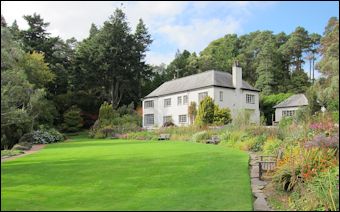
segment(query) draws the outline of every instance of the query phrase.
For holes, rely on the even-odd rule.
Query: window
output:
[[[197,102],[201,102],[207,95],[208,97],[208,92],[203,92],[198,94],[198,99],[199,101]]]
[[[184,95],[183,98],[183,105],[187,105],[188,103],[188,95]]]
[[[255,95],[250,94],[246,94],[246,103],[253,104],[255,104]]]
[[[223,91],[220,91],[219,93],[220,97],[220,101],[223,101]]]
[[[163,119],[163,123],[170,122],[172,122],[172,116],[164,116]]]
[[[145,114],[144,117],[144,125],[153,125],[154,123],[154,114]]]
[[[178,100],[178,105],[182,105],[182,97],[180,95],[177,100]]]
[[[154,101],[152,100],[148,101],[145,101],[144,104],[144,108],[153,108],[154,106]]]
[[[164,107],[167,107],[171,106],[171,98],[167,98],[169,99],[164,99]]]
[[[179,123],[186,123],[187,121],[187,115],[179,115]]]
[[[295,112],[295,110],[284,110],[283,109],[282,114],[283,117],[288,116],[294,116]]]

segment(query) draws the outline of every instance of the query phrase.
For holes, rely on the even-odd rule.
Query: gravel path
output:
[[[37,145],[33,145],[31,149],[29,150],[24,151],[24,153],[19,155],[3,158],[1,158],[1,163],[5,162],[6,161],[15,159],[21,157],[34,153],[45,147],[45,144],[35,144]]]

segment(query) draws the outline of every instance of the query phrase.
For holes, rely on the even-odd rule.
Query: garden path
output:
[[[250,166],[251,182],[252,192],[255,199],[254,204],[253,202],[254,211],[273,211],[268,205],[266,200],[266,196],[263,191],[264,188],[267,184],[267,182],[259,179],[259,173],[258,156],[253,152],[249,152],[250,158]]]
[[[36,144],[35,146],[34,144],[30,150],[25,150],[23,154],[13,156],[4,158],[1,158],[1,163],[6,162],[4,161],[12,160],[17,158],[22,157],[26,155],[28,155],[36,152],[45,147],[45,144]]]

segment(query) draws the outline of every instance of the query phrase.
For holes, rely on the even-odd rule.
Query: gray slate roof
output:
[[[295,94],[297,95],[293,95],[285,100],[274,106],[273,108],[282,108],[286,107],[303,106],[308,105],[308,100],[304,94]]]
[[[146,98],[156,97],[175,93],[188,91],[205,87],[212,86],[216,86],[230,88],[235,89],[232,82],[232,76],[230,73],[213,70],[208,71],[192,75],[168,81],[164,83],[145,97]],[[242,89],[255,91],[260,92],[247,83],[247,82],[243,81]]]

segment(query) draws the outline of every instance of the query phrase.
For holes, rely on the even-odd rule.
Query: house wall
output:
[[[275,111],[275,122],[279,122],[282,118],[282,111],[287,110],[295,110],[295,111],[299,109],[299,107],[287,107],[283,108],[276,108]]]
[[[150,98],[143,100],[143,116],[144,118],[144,114],[155,114],[155,122],[154,126],[145,126],[143,117],[143,127],[146,128],[150,128],[161,127],[163,124],[163,117],[166,116],[172,116],[172,120],[175,125],[179,126],[184,125],[188,125],[189,123],[188,111],[188,107],[192,101],[196,102],[197,105],[198,99],[198,94],[202,92],[208,92],[209,97],[214,95],[214,91],[212,87],[209,88],[207,88],[196,90],[188,91],[170,95],[163,96],[156,98]],[[154,100],[154,108],[149,108],[145,109],[144,106],[144,102],[150,100]],[[179,123],[179,115],[187,115],[187,122],[185,123]],[[164,99],[169,99],[167,98],[171,98],[171,106],[167,107],[164,107]],[[188,103],[184,105],[183,102],[183,96],[186,96],[184,95],[188,95]],[[178,105],[177,99],[180,95],[182,98],[182,104]]]
[[[259,124],[260,122],[259,98],[259,93],[254,91],[250,91],[241,89],[234,89],[222,88],[216,87],[214,90],[214,97],[215,103],[219,105],[222,108],[228,108],[230,109],[233,120],[235,119],[240,111],[241,110],[245,109],[252,110],[250,121],[253,123]],[[247,103],[246,100],[246,94],[251,94],[255,96],[255,99],[254,104]],[[220,101],[220,91],[224,92],[223,93],[223,101]]]
[[[175,94],[171,95],[162,96],[157,98],[148,98],[143,101],[143,128],[152,128],[159,127],[163,125],[163,116],[172,116],[173,123],[178,126],[183,125],[189,125],[188,107],[190,104],[190,102],[195,102],[198,106],[198,94],[202,92],[208,92],[208,95],[214,99],[215,103],[219,105],[222,108],[229,108],[233,119],[235,118],[240,108],[246,109],[250,109],[254,110],[250,120],[255,123],[259,123],[260,119],[259,104],[259,93],[257,92],[238,89],[233,89],[214,87],[210,87]],[[144,121],[144,114],[154,114],[155,120],[153,126],[145,126]],[[255,104],[250,104],[246,103],[246,94],[255,94]],[[154,108],[144,108],[144,102],[150,100],[154,100]],[[187,115],[187,123],[179,123],[179,115]],[[171,107],[164,107],[164,99],[168,99],[166,98],[171,98]],[[188,104],[183,105],[183,96],[188,94]],[[182,105],[177,105],[177,97],[182,95]],[[219,94],[221,90],[223,93],[223,101],[220,101]]]

